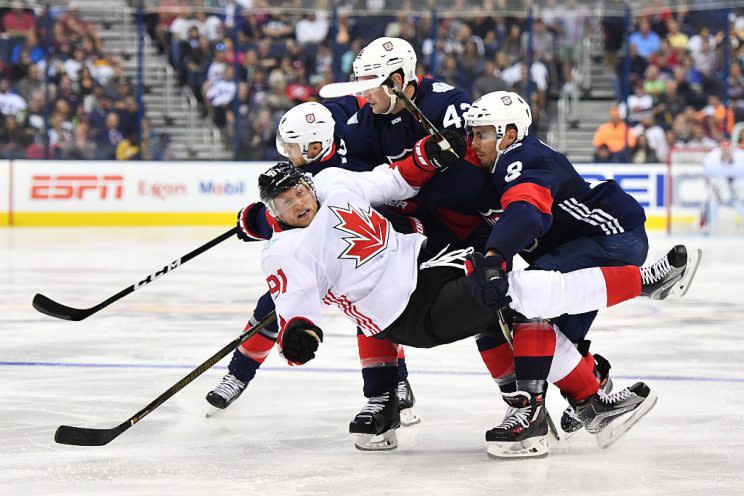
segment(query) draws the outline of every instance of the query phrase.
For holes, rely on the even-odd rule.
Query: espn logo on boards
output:
[[[95,175],[33,175],[31,186],[31,199],[38,200],[59,200],[92,198],[105,199],[121,199],[123,192],[123,175],[105,175],[101,176]]]

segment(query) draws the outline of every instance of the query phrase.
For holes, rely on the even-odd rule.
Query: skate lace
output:
[[[475,251],[472,247],[447,252],[449,245],[448,243],[442,250],[429,260],[421,263],[419,267],[421,270],[436,267],[451,267],[463,270],[465,257]]]
[[[621,402],[631,397],[634,394],[627,388],[608,394],[600,389],[598,392],[598,396],[602,402],[609,405]]]
[[[397,395],[399,399],[404,400],[405,400],[408,394],[408,389],[405,381],[400,381],[398,384],[397,391]]]
[[[364,414],[371,415],[379,412],[383,410],[389,398],[389,394],[387,393],[380,396],[371,397],[366,405],[362,409],[359,414],[360,415]]]
[[[664,278],[672,269],[666,256],[650,266],[640,268],[642,281],[646,284],[654,283]]]
[[[245,384],[230,373],[223,378],[221,383],[213,391],[228,400],[237,395],[245,388]]]
[[[521,425],[525,428],[529,426],[529,418],[531,407],[527,405],[527,407],[520,408],[508,407],[504,420],[497,428],[510,429],[516,427],[517,425]]]

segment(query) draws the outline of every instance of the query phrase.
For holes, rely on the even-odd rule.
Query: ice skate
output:
[[[229,373],[223,377],[219,385],[207,394],[206,399],[209,404],[208,410],[205,416],[210,417],[226,408],[241,395],[248,385]]]
[[[420,423],[421,421],[414,409],[415,399],[412,389],[407,379],[398,382],[397,390],[397,394],[400,407],[400,413],[401,425],[405,427]]]
[[[642,284],[641,295],[656,300],[665,299],[670,293],[681,297],[686,294],[698,268],[703,252],[699,249],[688,251],[684,245],[675,245],[666,255],[649,266],[640,268]]]
[[[609,371],[611,367],[610,363],[600,355],[593,355],[595,363],[595,375],[599,383],[599,387],[607,394],[611,393],[613,385],[612,380],[609,375]],[[574,434],[580,430],[584,425],[572,406],[568,406],[563,412],[560,423],[561,428],[566,435],[566,440]]]
[[[400,407],[396,388],[381,395],[369,398],[368,402],[350,423],[349,432],[355,435],[355,448],[364,451],[388,451],[397,448],[398,443],[395,431],[401,426]]]
[[[525,458],[542,458],[548,456],[548,446],[547,441],[548,431],[547,412],[544,406],[544,396],[540,394],[531,394],[527,392],[519,391],[514,393],[503,393],[503,399],[509,406],[501,424],[486,432],[487,451],[488,457],[496,459]]]
[[[590,433],[596,434],[598,445],[602,448],[606,448],[612,445],[654,407],[657,401],[657,397],[644,382],[638,382],[632,386],[607,395],[603,390],[599,390],[596,394],[585,400],[573,404],[576,414]]]

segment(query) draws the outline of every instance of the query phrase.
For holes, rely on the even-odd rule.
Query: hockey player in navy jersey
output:
[[[642,265],[647,254],[648,243],[644,227],[645,216],[642,207],[613,181],[590,185],[584,181],[565,157],[529,134],[531,110],[517,93],[500,91],[485,95],[475,102],[465,117],[472,136],[467,155],[491,171],[492,201],[482,207],[482,214],[493,226],[486,244],[487,254],[508,262],[518,254],[530,264],[530,268],[566,272],[596,265]],[[546,431],[544,426],[534,430],[531,422],[545,422],[535,413],[541,410],[551,358],[541,353],[539,343],[552,340],[554,329],[517,319],[514,324],[514,349],[513,356],[504,353],[502,367],[506,369],[513,363],[517,393],[505,396],[506,403],[526,405],[530,412],[528,429],[515,416],[515,410],[509,410],[502,424],[488,432],[487,439],[495,443],[525,438],[537,431]],[[579,315],[562,315],[553,322],[577,346],[588,363],[597,370],[607,394],[612,386],[608,376],[609,364],[600,357],[594,358],[588,351],[588,343],[584,339],[596,312]],[[565,431],[576,431],[584,425],[570,407],[564,414],[561,423]],[[438,154],[437,159],[445,166],[458,166],[458,161],[449,154]],[[697,267],[700,252],[690,252],[691,266]]]

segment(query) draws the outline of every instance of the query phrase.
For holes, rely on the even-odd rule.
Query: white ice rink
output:
[[[126,229],[0,229],[0,495],[318,495],[377,495],[416,496],[451,495],[727,495],[744,493],[744,239],[685,239],[704,249],[702,264],[688,297],[657,303],[639,299],[601,313],[592,331],[593,349],[609,357],[617,386],[644,380],[659,394],[658,406],[615,446],[602,452],[586,432],[554,446],[547,460],[495,461],[485,455],[484,432],[500,422],[505,408],[471,340],[433,350],[407,349],[410,377],[423,423],[399,431],[400,448],[388,453],[368,453],[355,450],[347,432],[348,422],[363,404],[354,329],[341,314],[328,310],[323,327],[326,338],[315,361],[304,367],[288,367],[273,353],[245,394],[220,417],[206,419],[204,397],[225,372],[226,359],[106,447],[77,447],[54,444],[53,433],[59,424],[109,428],[128,418],[239,333],[265,285],[257,266],[259,245],[230,240],[81,323],[55,320],[31,308],[32,295],[39,291],[68,305],[91,306],[220,233],[221,229]],[[664,253],[674,242],[660,237],[652,240],[651,258]],[[565,403],[553,389],[548,402],[554,418],[558,419]]]

